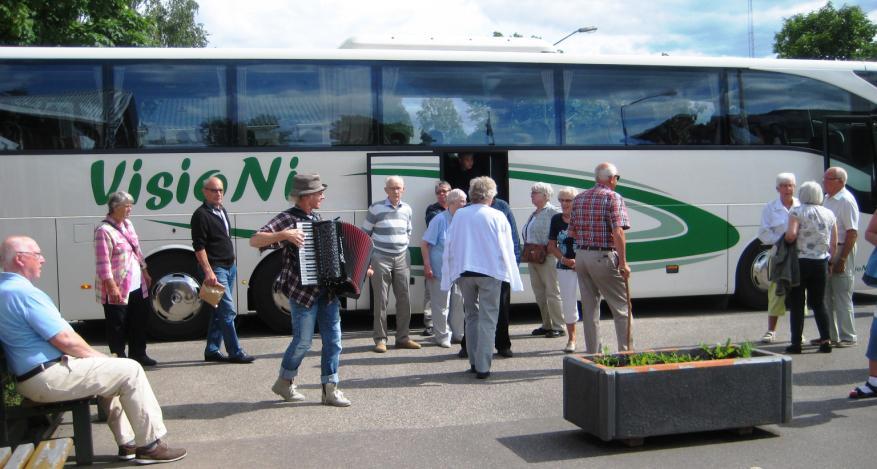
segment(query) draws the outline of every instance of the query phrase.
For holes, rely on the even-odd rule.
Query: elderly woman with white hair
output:
[[[828,209],[822,206],[823,194],[821,185],[809,180],[800,187],[798,195],[801,205],[791,208],[785,238],[786,242],[796,244],[800,274],[800,284],[790,290],[791,311],[790,315],[791,337],[791,345],[786,348],[787,353],[799,355],[802,351],[802,335],[804,324],[805,291],[810,308],[813,309],[820,337],[818,341],[820,352],[829,353],[833,350],[830,341],[829,325],[824,298],[828,269],[828,261],[837,249],[837,224],[835,215]]]
[[[424,274],[433,312],[433,340],[439,347],[450,348],[452,340],[462,341],[463,335],[462,298],[457,287],[452,285],[450,290],[442,290],[441,285],[442,260],[447,232],[456,211],[466,205],[466,193],[460,189],[454,189],[449,191],[446,197],[447,210],[436,214],[432,219],[423,235],[421,250],[423,254]]]
[[[478,177],[471,180],[469,194],[472,204],[456,211],[447,233],[445,249],[443,255],[441,285],[442,290],[449,290],[452,283],[456,283],[462,292],[464,306],[466,347],[470,363],[470,371],[475,373],[478,380],[489,377],[499,312],[502,283],[509,282],[511,291],[522,291],[523,289],[516,261],[511,226],[504,214],[490,206],[496,194],[496,184],[490,177]]]
[[[528,263],[530,281],[534,296],[540,312],[542,323],[540,327],[532,331],[532,335],[544,335],[549,338],[564,336],[564,322],[560,292],[557,279],[557,270],[553,262],[546,262],[548,252],[549,234],[552,217],[561,212],[549,202],[554,192],[551,185],[537,181],[531,188],[531,201],[536,208],[525,223],[522,232],[524,243],[524,248],[522,260]]]
[[[760,228],[757,236],[763,244],[771,246],[777,243],[782,238],[786,231],[788,223],[790,209],[799,206],[800,202],[794,196],[796,185],[795,174],[783,172],[776,175],[776,190],[779,196],[766,204],[762,211]],[[775,281],[770,283],[768,290],[768,329],[760,340],[764,343],[773,343],[776,339],[776,329],[779,317],[783,316],[786,312],[785,295],[776,295],[777,285]]]
[[[574,239],[568,235],[568,230],[573,201],[579,191],[572,187],[565,187],[558,192],[558,200],[563,211],[552,218],[550,228],[548,250],[550,254],[556,258],[557,280],[560,292],[563,316],[566,323],[568,340],[563,352],[570,353],[575,352],[576,346],[576,324],[579,314],[577,305],[578,283],[577,274],[575,270],[575,250]]]
[[[154,366],[157,362],[146,355],[146,326],[149,309],[146,299],[151,281],[144,256],[141,250],[138,236],[129,218],[135,201],[129,193],[122,191],[111,193],[108,199],[108,214],[94,231],[94,245],[96,264],[97,299],[103,306],[105,316],[106,334],[110,352],[121,358],[130,358],[137,361],[144,366]],[[126,355],[126,342],[128,347]]]

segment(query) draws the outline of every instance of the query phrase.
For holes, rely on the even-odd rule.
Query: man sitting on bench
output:
[[[39,279],[44,258],[36,241],[26,236],[13,236],[5,239],[0,247],[0,258],[4,272],[0,273],[0,342],[4,348],[10,370],[15,376],[17,391],[31,401],[46,403],[79,399],[97,395],[109,400],[108,424],[119,447],[119,458],[125,460],[136,459],[136,463],[147,464],[176,461],[186,456],[186,450],[170,448],[161,439],[166,433],[161,410],[141,365],[134,360],[109,357],[93,349],[62,317],[49,296],[31,283]]]

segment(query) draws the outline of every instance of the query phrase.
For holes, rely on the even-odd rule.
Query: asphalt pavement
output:
[[[790,424],[759,426],[750,436],[723,431],[646,438],[643,447],[629,448],[619,442],[604,442],[587,434],[562,418],[562,350],[567,338],[550,339],[529,335],[538,324],[538,315],[531,308],[514,310],[511,330],[514,358],[494,357],[491,377],[479,381],[468,371],[468,361],[457,358],[458,347],[442,349],[424,340],[423,350],[391,350],[383,355],[371,352],[370,317],[345,317],[340,373],[342,390],[353,403],[348,409],[320,405],[319,337],[303,363],[297,383],[307,399],[300,403],[284,403],[269,390],[290,337],[269,332],[254,318],[245,318],[240,327],[243,347],[258,359],[250,365],[203,363],[203,341],[150,343],[148,353],[160,363],[147,374],[163,409],[169,444],[188,448],[189,456],[172,467],[199,468],[317,467],[324,468],[461,467],[498,468],[575,466],[579,467],[844,468],[874,467],[873,430],[877,415],[877,399],[849,400],[846,394],[867,377],[865,350],[875,305],[862,303],[855,309],[860,345],[820,355],[811,349],[793,359],[795,417]],[[766,327],[766,313],[728,309],[712,300],[678,299],[634,303],[635,349],[718,343],[726,340],[758,342]],[[110,432],[102,424],[94,422],[96,466],[121,467]],[[104,351],[99,323],[78,327],[85,337]],[[781,321],[777,343],[762,348],[780,353],[788,343],[788,320]],[[603,342],[616,349],[612,320],[604,317],[600,328]],[[806,322],[805,336],[817,336],[813,318]],[[65,422],[60,431],[72,435],[71,425]]]

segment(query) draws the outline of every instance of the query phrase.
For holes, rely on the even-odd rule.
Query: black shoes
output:
[[[461,348],[461,349],[458,353],[458,357],[461,358],[468,358],[468,353],[466,349],[467,348]]]
[[[785,353],[788,354],[801,354],[802,352],[802,347],[800,344],[794,345],[796,344],[788,345],[785,349]]]
[[[488,371],[486,372],[476,372],[476,378],[479,379],[485,379],[489,377],[490,376],[490,372]]]
[[[565,335],[564,331],[558,330],[550,330],[545,332],[545,337],[548,338],[556,338],[561,337]]]
[[[205,354],[204,359],[205,362],[228,362],[228,357],[227,357],[222,354],[218,352],[211,354]]]
[[[243,364],[247,364],[252,363],[256,358],[243,352],[237,356],[229,356],[227,360],[230,363]]]
[[[421,336],[426,337],[430,337],[434,335],[433,328],[434,327],[426,327],[421,334]]]
[[[820,349],[818,349],[820,353],[831,353],[832,351],[832,346],[830,342],[831,341],[825,341],[821,343],[820,342],[819,348]]]
[[[499,349],[497,353],[501,356],[506,358],[510,358],[514,355],[511,349],[509,348],[505,348],[507,349]]]
[[[530,333],[534,336],[544,335],[550,331],[543,328],[544,327],[540,327],[534,330]]]
[[[136,361],[142,365],[140,366],[147,367],[157,366],[157,361],[153,359],[147,355],[135,357],[129,357]]]
[[[235,356],[225,356],[219,352],[203,356],[205,362],[220,362],[224,363],[247,364],[252,363],[255,359],[255,357],[242,352],[241,355]]]

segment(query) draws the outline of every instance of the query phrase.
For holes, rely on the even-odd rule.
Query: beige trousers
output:
[[[562,305],[555,264],[555,258],[549,255],[542,264],[528,263],[529,277],[534,296],[539,309],[542,320],[542,328],[548,330],[564,331],[566,323],[563,316]]]
[[[576,268],[581,296],[584,335],[586,340],[586,353],[601,353],[602,344],[600,340],[599,326],[600,322],[600,303],[601,297],[605,299],[611,310],[613,317],[617,336],[618,350],[628,350],[627,338],[628,330],[628,308],[626,288],[624,280],[617,269],[618,256],[615,251],[598,251],[576,250]]]
[[[77,399],[97,395],[109,400],[108,424],[118,445],[128,444],[134,439],[137,446],[146,446],[168,433],[163,423],[162,412],[141,365],[134,360],[110,357],[75,358],[65,355],[60,363],[27,380],[17,383],[19,393],[36,402],[46,403]]]

